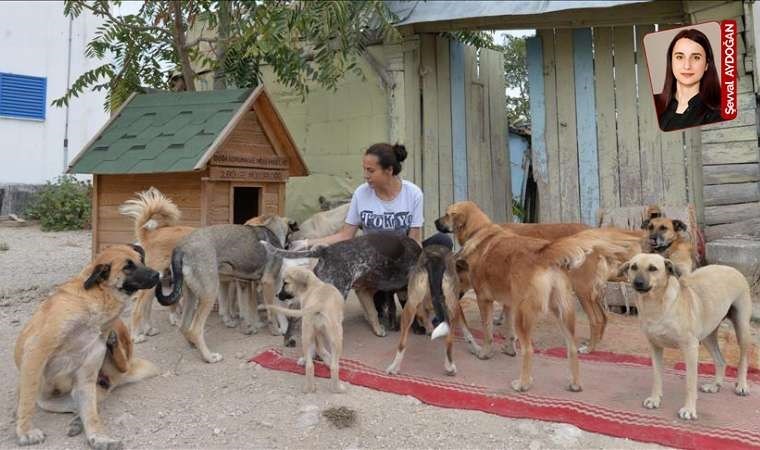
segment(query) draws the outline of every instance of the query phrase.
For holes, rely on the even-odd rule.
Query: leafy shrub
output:
[[[77,230],[83,229],[90,222],[91,206],[91,186],[89,182],[78,181],[75,177],[65,175],[57,178],[54,183],[48,182],[35,195],[25,215],[30,218],[39,220],[42,231],[54,231]]]

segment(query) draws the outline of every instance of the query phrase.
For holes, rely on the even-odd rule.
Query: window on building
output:
[[[44,120],[46,109],[46,90],[47,80],[43,77],[37,77],[5,73],[0,72],[0,116],[5,117]]]

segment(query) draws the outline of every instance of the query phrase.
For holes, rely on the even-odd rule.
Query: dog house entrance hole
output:
[[[259,201],[261,188],[257,187],[233,187],[233,216],[234,224],[243,224],[248,220],[259,215]]]

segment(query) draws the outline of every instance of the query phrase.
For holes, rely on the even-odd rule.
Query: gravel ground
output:
[[[156,307],[154,322],[162,332],[136,347],[136,353],[161,367],[162,376],[117,389],[101,406],[101,416],[112,437],[122,439],[126,448],[407,448],[516,448],[533,450],[544,448],[659,448],[652,445],[585,432],[570,425],[504,418],[479,412],[438,408],[422,404],[418,400],[349,385],[347,394],[337,395],[328,392],[325,380],[319,380],[317,394],[301,395],[302,377],[246,363],[246,359],[268,346],[281,344],[281,338],[262,333],[246,336],[223,326],[216,313],[208,320],[206,336],[210,345],[226,357],[222,362],[210,365],[201,361],[197,353],[168,322],[166,309]],[[9,249],[0,253],[0,376],[7,381],[0,393],[0,448],[16,447],[14,414],[18,373],[13,362],[13,347],[18,334],[41,300],[57,284],[77,273],[90,260],[90,232],[43,233],[35,226],[20,228],[0,228],[0,242],[8,243]],[[66,431],[70,416],[37,411],[35,422],[48,436],[43,448],[84,448],[84,437],[66,437]],[[338,429],[321,416],[321,412],[328,408],[342,406],[356,411],[356,422],[350,427]],[[362,320],[359,305],[349,302],[345,320]]]

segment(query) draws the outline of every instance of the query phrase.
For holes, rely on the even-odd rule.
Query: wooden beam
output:
[[[633,27],[623,27],[614,28],[615,97],[615,102],[617,109],[617,138],[620,172],[620,193],[622,206],[640,205],[642,201],[641,171],[638,141],[638,116],[636,106],[637,87],[635,78],[634,53],[634,32]]]
[[[573,56],[575,80],[575,106],[577,114],[578,169],[579,175],[580,205],[580,219],[584,223],[591,226],[596,226],[596,215],[600,200],[599,185],[599,173],[596,118],[596,101],[594,87],[594,65],[592,47],[592,30],[587,28],[573,30]]]
[[[709,185],[733,183],[755,182],[760,181],[760,164],[756,163],[751,163],[747,164],[731,164],[723,165],[705,166],[703,178],[705,185]]]
[[[614,99],[615,91],[613,73],[613,29],[604,27],[594,28],[595,72],[595,93],[597,117],[596,116],[600,187],[600,207],[606,209],[621,207],[619,185],[619,163],[616,132],[616,116]]]
[[[424,217],[426,218],[424,226],[424,236],[428,236],[435,232],[434,219],[441,216],[439,209],[439,160],[438,95],[436,36],[431,34],[421,35],[421,44],[420,48],[421,56],[422,98],[422,155],[421,159],[422,165],[422,178],[420,186],[425,194],[424,207]]]
[[[746,220],[754,218],[760,218],[760,202],[752,202],[750,203],[745,203],[729,205],[711,206],[705,208],[705,225],[715,225],[740,222]]]
[[[743,183],[729,184],[705,186],[704,191],[704,202],[705,206],[713,206],[731,204],[747,203],[760,201],[760,185],[754,181],[749,183]]]
[[[568,29],[556,30],[555,39],[555,51],[556,67],[562,69],[556,71],[557,102],[559,172],[561,221],[568,223],[578,223],[581,219],[580,208],[578,164],[578,152],[576,122],[576,101],[573,50],[573,31]]]
[[[438,168],[439,188],[439,210],[441,214],[454,200],[454,183],[452,141],[452,113],[451,90],[450,41],[444,36],[436,36],[437,84],[438,109],[437,113],[438,125],[438,140],[439,164]]]

